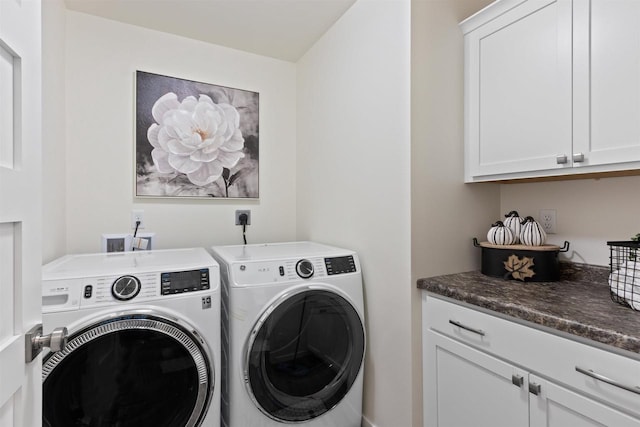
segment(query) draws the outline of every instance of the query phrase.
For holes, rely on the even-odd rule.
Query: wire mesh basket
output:
[[[636,310],[640,310],[640,242],[636,241],[612,241],[607,243],[610,249],[610,273],[609,278],[610,294],[613,301]]]

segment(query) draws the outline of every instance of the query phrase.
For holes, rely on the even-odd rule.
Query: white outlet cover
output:
[[[139,217],[141,223],[140,224],[138,228],[139,229],[144,229],[145,227],[144,214],[144,210],[132,210],[131,213],[131,227],[134,231],[136,227],[136,221]]]
[[[539,212],[539,216],[538,221],[539,223],[547,234],[557,234],[557,211],[554,209],[541,209]]]

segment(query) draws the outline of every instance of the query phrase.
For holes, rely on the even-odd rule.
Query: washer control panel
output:
[[[207,268],[187,271],[169,272],[161,273],[161,291],[163,295],[175,294],[210,289],[209,269]]]
[[[80,308],[132,302],[136,303],[186,293],[211,289],[212,280],[217,280],[216,271],[210,273],[209,267],[200,269],[165,272],[143,272],[139,273],[69,279],[43,281],[42,297],[43,313],[58,311],[76,310]]]

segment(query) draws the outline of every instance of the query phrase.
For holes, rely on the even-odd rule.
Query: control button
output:
[[[285,271],[283,266],[279,266],[279,272],[280,276],[284,276],[285,275]]]
[[[111,290],[113,297],[121,301],[125,301],[133,299],[140,292],[141,288],[141,284],[138,278],[134,276],[129,275],[125,275],[120,277],[114,281]]]
[[[92,285],[86,285],[84,289],[84,298],[87,299],[91,298],[92,294]]]
[[[310,278],[314,273],[314,269],[313,265],[310,261],[306,259],[301,259],[303,260],[298,261],[296,265],[296,271],[299,276],[304,279]]]

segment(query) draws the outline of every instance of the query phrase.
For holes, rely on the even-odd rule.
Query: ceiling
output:
[[[249,52],[293,62],[297,61],[339,18],[356,0],[64,0],[68,9],[169,33]]]

